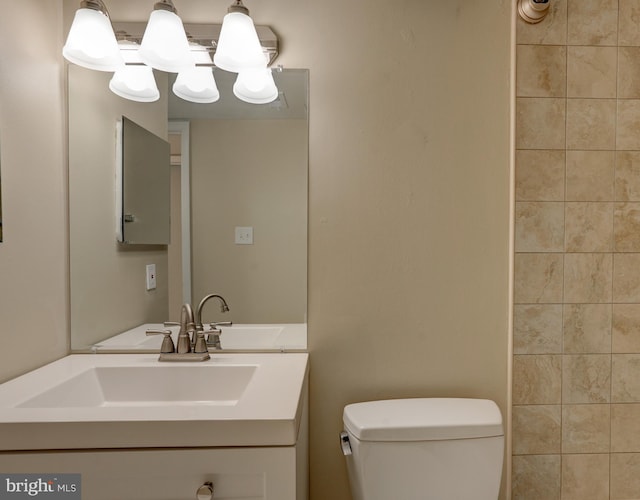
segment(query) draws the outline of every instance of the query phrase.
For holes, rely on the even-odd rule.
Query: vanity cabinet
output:
[[[5,473],[81,473],[81,490],[83,500],[195,500],[198,489],[207,482],[213,483],[213,500],[305,500],[307,496],[306,450],[301,442],[297,446],[283,447],[246,448],[158,449],[87,451],[31,452],[6,452],[0,454],[0,472]]]
[[[194,364],[185,362],[158,363],[156,354],[131,354],[71,355],[0,385],[0,474],[37,475],[80,474],[80,488],[83,500],[226,500],[308,500],[308,353],[229,353],[212,355],[210,361]],[[213,483],[213,497],[200,489],[208,483]],[[11,486],[0,481],[0,499]],[[31,477],[14,481],[34,481]]]

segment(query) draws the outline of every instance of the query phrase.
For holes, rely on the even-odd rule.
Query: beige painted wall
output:
[[[72,348],[81,349],[106,338],[144,323],[168,320],[168,278],[167,247],[159,245],[123,245],[116,241],[115,226],[115,177],[116,121],[123,115],[161,137],[167,138],[167,95],[165,90],[160,100],[154,103],[132,103],[117,96],[107,89],[111,74],[89,70],[73,65],[69,65],[69,169],[70,291],[70,309]],[[145,270],[147,264],[156,264],[157,289],[149,291],[145,290]],[[167,89],[166,74],[157,76],[159,88]]]
[[[218,293],[224,296],[231,308],[230,317],[235,323],[302,323],[306,322],[307,292],[307,194],[308,120],[275,120],[192,120],[190,124],[191,166],[192,296],[196,301],[208,293]],[[253,226],[253,245],[238,245],[234,243],[235,228],[239,227]],[[222,320],[216,307],[210,307],[203,316],[205,320]]]
[[[62,10],[58,2],[0,0],[0,86],[0,167],[2,171],[2,195],[4,240],[0,245],[0,382],[65,355],[68,349],[67,282],[67,254],[65,144],[63,67],[60,52],[62,41]],[[29,19],[29,43],[18,43],[25,39],[25,19]]]
[[[342,408],[346,403],[377,398],[412,396],[470,396],[496,399],[506,415],[507,388],[509,165],[509,66],[511,1],[415,0],[308,1],[272,0],[249,5],[258,24],[271,24],[281,37],[283,52],[279,62],[288,67],[310,67],[309,342],[311,354],[311,487],[313,500],[349,500],[344,462],[338,444]],[[14,149],[8,182],[7,221],[17,214],[28,222],[21,231],[21,247],[40,242],[42,233],[52,236],[44,254],[47,264],[33,272],[29,266],[43,262],[42,250],[16,249],[10,257],[0,254],[3,276],[0,294],[3,309],[2,330],[9,339],[25,317],[33,318],[29,295],[4,282],[5,268],[12,266],[10,277],[48,277],[42,297],[48,301],[50,313],[39,311],[43,326],[54,324],[54,333],[31,338],[56,343],[57,353],[16,359],[3,348],[2,369],[5,377],[62,353],[64,346],[64,272],[60,269],[65,261],[64,201],[54,186],[63,186],[62,138],[57,122],[61,99],[59,91],[42,97],[52,139],[46,153]],[[53,220],[44,221],[22,208],[25,194],[34,190],[26,173],[15,174],[16,165],[41,165],[44,177],[40,193]],[[185,21],[220,20],[226,7],[203,0],[175,1]],[[143,20],[149,15],[148,1],[109,0],[109,9],[116,20]],[[46,23],[60,14],[48,3],[39,28],[56,44],[39,44],[32,54],[41,57],[60,43],[60,36]],[[6,9],[2,25],[18,22],[43,3],[25,0]],[[32,138],[33,124],[10,132],[19,145]],[[59,79],[59,58],[46,67]],[[25,348],[24,333],[14,347]],[[28,111],[42,118],[41,106]],[[32,293],[32,288],[18,283],[17,288]],[[41,231],[32,233],[33,219]],[[3,117],[1,132],[9,133]]]

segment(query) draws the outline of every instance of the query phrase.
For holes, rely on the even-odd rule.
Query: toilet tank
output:
[[[376,401],[352,404],[345,407],[343,415],[345,430],[343,441],[353,500],[494,500],[498,499],[504,450],[504,435],[500,411],[494,401],[479,399],[427,398]]]

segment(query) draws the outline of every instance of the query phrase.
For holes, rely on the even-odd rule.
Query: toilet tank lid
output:
[[[441,398],[418,398],[412,399],[383,400],[351,404],[344,408],[343,421],[347,431],[361,441],[419,441],[491,437],[504,435],[500,410],[493,401],[481,399]]]

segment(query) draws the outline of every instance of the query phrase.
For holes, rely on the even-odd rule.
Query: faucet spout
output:
[[[215,324],[211,324],[211,330],[204,332],[204,327],[202,321],[202,310],[204,306],[210,299],[215,298],[220,302],[220,309],[222,313],[228,312],[229,308],[224,298],[217,294],[207,294],[200,302],[197,307],[195,317],[195,326],[196,332],[203,332],[209,334],[207,344],[211,346],[215,349],[221,349],[221,345],[220,338],[221,330],[217,328]]]
[[[227,303],[223,297],[217,294],[208,294],[201,300],[197,307],[195,317],[195,323],[197,329],[203,329],[202,318],[202,310],[204,306],[210,299],[215,298],[219,299],[220,305],[220,309],[222,313],[228,312],[229,310]]]
[[[176,352],[181,354],[191,352],[191,343],[189,333],[194,332],[196,328],[194,318],[193,310],[190,304],[184,303],[181,310],[180,327],[178,337],[177,348]]]

